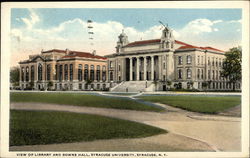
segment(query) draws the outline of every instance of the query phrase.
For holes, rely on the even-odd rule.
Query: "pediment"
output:
[[[44,58],[40,56],[37,56],[33,58],[32,61],[45,61],[45,59]]]

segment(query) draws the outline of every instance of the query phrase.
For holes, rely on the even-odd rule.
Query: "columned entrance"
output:
[[[125,80],[128,81],[137,81],[154,80],[158,80],[159,78],[159,70],[156,69],[159,67],[159,60],[158,56],[138,56],[136,57],[130,57],[125,59],[126,66],[124,67],[126,68],[125,72],[126,76]]]

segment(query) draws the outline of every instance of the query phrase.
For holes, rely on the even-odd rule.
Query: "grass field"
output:
[[[10,146],[30,145],[39,144],[48,144],[63,143],[85,141],[91,141],[101,139],[124,138],[138,138],[150,136],[158,134],[166,133],[166,131],[162,129],[138,123],[134,122],[95,115],[83,114],[64,112],[40,111],[27,111],[11,110],[10,125]]]
[[[94,95],[87,94],[67,93],[19,93],[11,92],[10,95],[10,101],[13,102],[31,102],[48,103],[66,105],[74,105],[78,106],[97,107],[107,108],[124,109],[135,110],[148,111],[157,111],[155,112],[163,111],[163,109],[158,107],[150,106],[130,99],[124,98],[107,97]]]
[[[215,114],[222,111],[227,109],[241,104],[241,98],[236,96],[213,97],[211,96],[141,96],[143,97],[138,97],[146,101],[155,102],[161,103],[180,108],[191,111],[205,113]]]

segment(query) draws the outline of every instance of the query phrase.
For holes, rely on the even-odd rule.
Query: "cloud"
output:
[[[97,50],[97,55],[104,55],[114,53],[119,34],[124,30],[127,35],[130,42],[141,40],[160,38],[162,32],[161,25],[156,25],[151,27],[144,31],[138,30],[132,27],[127,27],[117,21],[107,21],[102,23],[98,22],[93,22],[93,30],[94,34],[90,36],[94,38],[91,41],[88,32],[87,21],[79,18],[68,20],[61,23],[56,26],[48,28],[42,28],[37,25],[42,20],[34,10],[29,10],[30,14],[29,18],[21,18],[27,27],[15,28],[11,30],[12,44],[13,42],[12,49],[13,55],[17,60],[19,55],[22,59],[32,53],[39,53],[41,49],[47,50],[56,48],[57,49],[64,49],[68,48],[71,50],[86,51],[90,51],[93,49]],[[218,27],[224,23],[231,24],[222,20],[217,20],[213,21],[208,19],[195,19],[186,24],[184,27],[178,30],[173,30],[174,37],[178,40],[199,46],[204,46],[208,45],[213,46],[221,46],[221,39],[210,35],[214,33],[218,34],[226,29],[227,27],[222,28]],[[91,46],[90,43],[94,43],[94,46]],[[228,42],[228,44],[232,44],[234,42]]]
[[[229,23],[242,23],[242,19],[238,19],[240,20],[233,20],[227,22]]]
[[[39,17],[33,9],[28,9],[30,13],[29,18],[21,18],[21,19],[26,25],[28,29],[31,29],[34,25],[35,24],[39,22],[40,20],[40,18]]]

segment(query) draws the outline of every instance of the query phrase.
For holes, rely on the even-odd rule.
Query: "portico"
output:
[[[124,58],[125,62],[125,66],[123,66],[124,70],[126,73],[126,78],[123,79],[126,81],[144,81],[148,80],[149,81],[158,80],[159,78],[159,71],[158,71],[160,66],[159,61],[159,57],[156,55],[151,55],[147,56],[143,55],[145,56],[132,56]]]

